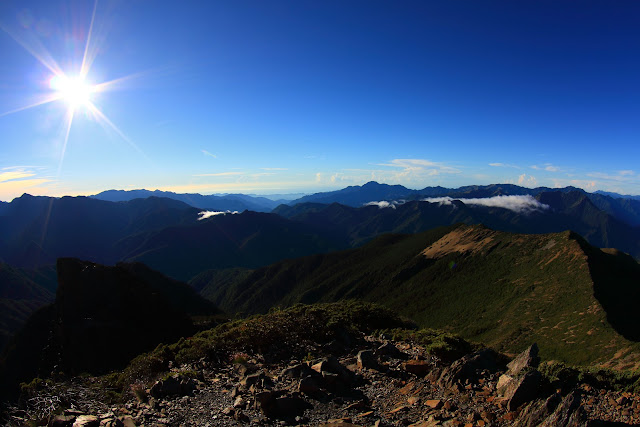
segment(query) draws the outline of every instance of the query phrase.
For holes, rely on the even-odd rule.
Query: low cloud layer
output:
[[[384,201],[372,201],[365,204],[363,205],[366,206],[377,206],[381,209],[386,208],[391,208],[395,209],[397,205],[403,204],[405,202],[403,201],[390,201],[392,202]]]
[[[427,198],[422,200],[431,203],[438,203],[442,205],[451,205],[453,200],[458,200],[467,205],[476,205],[490,207],[496,207],[508,209],[518,213],[522,213],[526,214],[531,212],[549,209],[549,206],[538,201],[530,195],[511,195],[507,196],[497,196],[486,198],[453,198],[449,197]]]
[[[199,220],[203,220],[213,216],[231,214],[238,214],[238,211],[233,211],[226,210],[228,211],[202,211],[198,213],[199,218],[197,219]]]

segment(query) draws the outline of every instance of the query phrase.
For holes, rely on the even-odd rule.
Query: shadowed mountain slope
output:
[[[12,265],[30,268],[52,264],[60,257],[79,257],[105,263],[118,262],[122,258],[114,249],[114,244],[126,236],[137,233],[175,225],[197,223],[199,210],[177,201],[157,198],[140,199],[127,202],[114,203],[82,197],[73,197],[53,198],[24,195],[15,199],[4,209],[0,218],[0,257],[6,262]]]
[[[35,310],[53,301],[56,287],[55,271],[51,268],[42,268],[36,271],[29,271],[13,267],[0,262],[0,354],[11,337]]]
[[[620,297],[630,290],[638,293],[640,266],[624,254],[607,254],[589,244],[573,232],[537,235],[514,234],[495,231],[484,227],[463,225],[437,229],[414,235],[385,235],[358,249],[285,261],[256,270],[244,280],[216,284],[214,289],[205,289],[213,301],[229,312],[263,312],[273,305],[287,306],[297,303],[327,302],[353,298],[380,303],[417,321],[421,326],[446,329],[472,340],[481,341],[507,352],[519,351],[534,341],[538,343],[544,357],[579,364],[608,361],[619,355],[612,363],[620,365],[636,363],[638,345],[626,338],[638,339],[628,332],[640,328],[640,314]],[[618,276],[606,278],[607,271],[617,271]],[[628,352],[631,356],[628,361],[623,358]]]
[[[62,258],[57,261],[58,285],[54,304],[37,311],[15,337],[2,358],[3,376],[1,383],[9,385],[38,376],[46,377],[53,371],[77,374],[84,372],[103,373],[113,369],[123,368],[131,359],[142,352],[151,350],[161,343],[173,342],[184,336],[191,336],[196,330],[189,316],[194,315],[220,316],[220,312],[211,302],[203,299],[190,287],[153,271],[141,264],[120,264],[110,267],[70,258]]]
[[[173,277],[183,280],[188,280],[207,269],[238,267],[248,267],[253,268],[269,264],[285,258],[293,258],[305,255],[346,248],[348,245],[340,235],[327,232],[313,224],[306,224],[286,219],[277,215],[247,211],[241,214],[215,216],[191,226],[171,227],[155,232],[133,236],[119,243],[120,252],[126,254],[126,260],[138,261]]]

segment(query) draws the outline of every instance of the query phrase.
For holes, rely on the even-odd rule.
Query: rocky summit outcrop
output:
[[[97,395],[96,387],[86,385],[96,380],[73,381],[42,388],[32,402],[52,401],[54,397],[70,406],[61,414],[48,416],[40,425],[59,426],[214,426],[239,425],[373,426],[407,426],[420,427],[443,426],[585,426],[633,424],[640,422],[640,396],[577,383],[566,389],[549,391],[541,387],[541,375],[537,370],[536,346],[532,346],[504,367],[504,357],[488,349],[481,349],[450,363],[445,363],[414,342],[397,342],[370,336],[362,336],[340,354],[327,354],[322,351],[330,346],[315,347],[317,357],[307,361],[298,359],[270,361],[268,354],[252,354],[224,363],[202,360],[198,363],[174,367],[169,375],[145,387],[141,384],[133,385],[126,401],[109,405]],[[15,411],[7,422],[16,424],[32,411]],[[531,372],[538,372],[535,388],[525,384]]]

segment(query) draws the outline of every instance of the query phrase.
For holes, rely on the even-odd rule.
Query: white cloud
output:
[[[511,168],[520,169],[520,167],[516,165],[508,164],[497,162],[495,163],[489,163],[489,166],[496,167],[500,167]]]
[[[379,209],[388,208],[396,209],[396,206],[405,203],[402,201],[390,201],[392,202],[384,201],[372,201],[365,204],[363,205],[366,206],[378,206]]]
[[[438,203],[441,205],[451,205],[454,200],[458,200],[467,205],[478,206],[495,207],[507,209],[519,213],[527,214],[536,211],[549,209],[549,206],[541,203],[529,195],[510,195],[508,196],[497,196],[486,198],[458,198],[456,199],[449,197],[428,198],[422,200],[431,203]]]
[[[213,216],[223,215],[230,214],[238,214],[238,211],[233,211],[226,210],[228,211],[202,211],[198,213],[199,218],[197,219],[199,220],[203,220]]]
[[[211,153],[206,150],[202,149],[204,150],[201,150],[204,155],[209,156],[214,158],[218,158],[217,157],[216,155]]]
[[[546,163],[543,165],[532,165],[531,168],[537,170],[542,170],[550,172],[559,172],[562,170],[557,166],[553,165],[550,163]]]
[[[394,159],[389,162],[377,165],[387,167],[400,168],[401,170],[392,173],[386,177],[385,181],[393,183],[401,183],[405,185],[410,185],[413,183],[423,185],[426,179],[430,179],[445,174],[457,174],[461,172],[459,169],[440,163],[424,159]],[[385,172],[383,175],[387,175]]]
[[[529,175],[523,174],[519,176],[517,181],[518,185],[520,185],[530,187],[536,187],[537,185],[537,179],[534,177]]]
[[[459,173],[460,171],[453,167],[445,165],[445,164],[424,159],[393,159],[388,163],[379,165],[381,166],[398,167],[410,173],[417,172],[425,172],[430,175],[436,175],[442,173]]]
[[[621,170],[615,174],[611,174],[599,172],[595,172],[587,173],[587,176],[594,178],[606,180],[610,181],[627,182],[633,181],[637,179],[635,176],[635,172],[631,170]]]
[[[0,182],[4,182],[24,179],[29,178],[36,174],[30,171],[20,170],[10,170],[5,172],[0,172]],[[6,168],[2,170],[10,169]]]
[[[24,193],[28,193],[34,195],[46,195],[52,191],[54,184],[51,178],[44,176],[40,176],[37,171],[20,166],[16,167],[7,167],[0,169],[0,200],[8,201]],[[34,169],[38,169],[36,166]]]

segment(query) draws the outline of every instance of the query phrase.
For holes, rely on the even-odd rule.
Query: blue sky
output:
[[[208,194],[226,192],[260,193],[315,192],[362,184],[371,180],[415,188],[510,182],[527,186],[567,186],[640,195],[640,3],[636,1],[400,1],[130,1],[77,2],[6,0],[0,3],[0,200],[9,200],[24,193],[54,195],[92,194],[107,189],[143,188]],[[71,104],[66,95],[52,90],[50,80],[54,74],[79,75],[85,55],[86,85],[106,83],[73,108],[73,120],[69,127]],[[22,108],[47,99],[60,98],[31,108]]]

